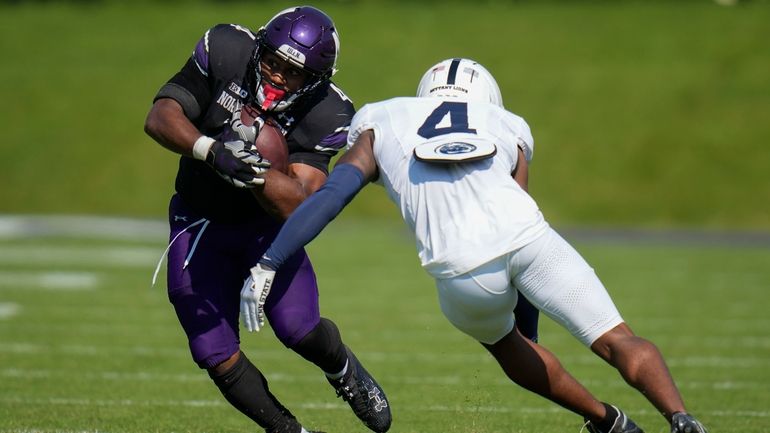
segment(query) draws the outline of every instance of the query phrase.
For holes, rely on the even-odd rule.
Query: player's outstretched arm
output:
[[[372,131],[366,131],[359,136],[355,143],[340,159],[323,186],[300,205],[288,219],[260,262],[273,269],[280,267],[287,258],[310,242],[328,225],[369,181],[376,179],[378,173],[373,151],[374,137]]]
[[[262,175],[265,181],[261,187],[252,189],[253,194],[262,207],[269,213],[280,220],[286,220],[296,210],[299,205],[322,186],[327,179],[325,173],[314,167],[304,164],[296,163],[289,165],[287,174],[272,170]],[[361,134],[354,145],[339,159],[336,165],[345,164],[351,164],[359,169],[367,182],[377,178],[377,170],[373,152],[373,144],[374,134],[369,130]]]
[[[262,258],[251,270],[251,275],[245,281],[241,291],[241,320],[249,331],[259,331],[264,322],[264,301],[269,293],[275,272],[285,260],[316,237],[342,210],[369,181],[376,178],[377,172],[373,151],[373,134],[367,132],[361,136],[354,146],[343,156],[321,188],[307,199],[291,214],[274,241]]]
[[[338,161],[336,165],[345,164],[351,164],[360,170],[367,182],[376,180],[378,173],[373,149],[374,141],[374,134],[372,130],[366,130],[358,136],[354,144]]]

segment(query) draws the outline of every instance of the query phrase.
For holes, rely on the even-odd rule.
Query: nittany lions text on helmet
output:
[[[283,111],[302,96],[310,92],[320,84],[330,78],[336,71],[335,67],[339,48],[339,38],[335,26],[330,17],[318,9],[308,6],[303,6],[283,10],[271,19],[257,34],[257,45],[249,66],[250,89],[254,94],[258,106],[267,111]],[[262,54],[266,51],[271,52],[293,65],[309,73],[310,77],[301,89],[292,93],[262,77],[260,61]]]
[[[454,98],[465,101],[478,101],[491,103],[503,107],[501,92],[495,80],[488,70],[480,64],[470,59],[454,58],[441,61],[427,70],[418,84],[417,97],[429,97]]]

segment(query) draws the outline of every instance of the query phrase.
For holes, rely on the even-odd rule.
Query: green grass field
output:
[[[162,223],[126,236],[126,222],[88,222],[77,231],[62,223],[38,232],[9,231],[4,223],[0,242],[0,433],[231,433],[255,431],[254,426],[225,402],[216,389],[190,360],[184,338],[166,297],[163,275],[155,288],[149,286],[152,272],[165,244]],[[432,282],[419,267],[409,236],[400,226],[385,222],[371,222],[372,228],[344,215],[310,245],[322,289],[322,312],[340,325],[345,338],[389,393],[394,416],[393,433],[579,432],[581,419],[511,384],[483,349],[448,325],[437,307]],[[770,252],[769,248],[703,244],[576,242],[608,287],[625,318],[638,333],[655,341],[664,353],[690,407],[715,432],[767,433],[770,429],[770,321],[767,316]],[[269,330],[243,337],[244,351],[265,371],[275,393],[309,426],[329,432],[367,432],[339,400],[316,369],[280,345]],[[554,351],[572,373],[600,397],[619,404],[650,433],[668,432],[662,418],[609,368],[548,319],[542,319],[542,343]]]
[[[736,7],[723,7],[710,0],[634,1],[430,1],[324,0],[312,3],[332,14],[341,31],[340,71],[335,78],[359,107],[366,102],[412,93],[425,68],[445,57],[467,56],[486,64],[499,81],[507,107],[528,120],[537,144],[529,188],[553,226],[744,231],[758,242],[680,242],[656,232],[644,240],[595,241],[577,236],[576,246],[595,268],[634,330],[659,344],[690,407],[713,432],[770,433],[770,266],[770,145],[770,2],[740,0]],[[187,353],[186,341],[167,300],[163,272],[155,288],[149,284],[167,235],[163,223],[178,159],[142,133],[143,122],[155,91],[182,66],[200,35],[215,22],[236,22],[256,28],[288,3],[272,1],[81,2],[0,2],[0,433],[243,433],[256,431],[253,425],[228,405]],[[345,339],[388,392],[394,411],[393,433],[578,433],[582,420],[510,383],[481,347],[452,328],[439,311],[431,279],[420,269],[411,241],[381,190],[369,187],[309,248],[320,280],[322,312],[340,325]],[[244,349],[266,374],[274,391],[307,426],[333,433],[367,432],[314,368],[280,345],[268,329],[243,338]],[[609,368],[548,319],[542,319],[541,339],[598,397],[619,404],[650,433],[668,433],[662,418]],[[112,215],[146,218],[142,221],[100,220],[77,225],[35,219],[8,225],[8,214]]]

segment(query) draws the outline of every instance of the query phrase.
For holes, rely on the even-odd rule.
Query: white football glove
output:
[[[231,128],[240,138],[240,139],[250,143],[255,143],[257,137],[265,122],[264,118],[260,115],[252,108],[241,105],[232,115],[230,124]],[[249,126],[243,123],[242,116],[242,110],[246,109],[247,118],[253,118],[253,123]]]
[[[264,305],[271,288],[274,278],[276,272],[258,263],[258,264],[250,269],[250,275],[245,281],[241,293],[240,313],[242,321],[249,332],[258,332],[264,324],[265,318]]]

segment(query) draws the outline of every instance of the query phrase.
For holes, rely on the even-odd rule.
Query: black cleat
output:
[[[386,396],[382,389],[374,379],[364,368],[352,352],[346,347],[348,358],[348,370],[343,378],[334,380],[328,379],[330,383],[335,389],[338,396],[348,403],[356,415],[368,428],[377,433],[385,433],[390,427],[392,420],[390,409]]]
[[[618,414],[611,428],[607,431],[602,430],[590,421],[586,420],[585,428],[590,433],[644,433],[642,429],[640,428],[623,412],[619,408],[612,406]]]
[[[699,421],[689,414],[681,412],[678,412],[673,415],[671,425],[671,433],[707,433],[706,429]]]

